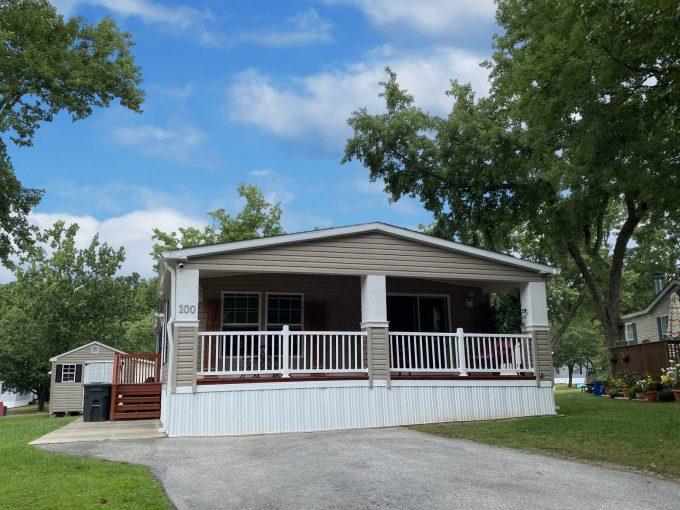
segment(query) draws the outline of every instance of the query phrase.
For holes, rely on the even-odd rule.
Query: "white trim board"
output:
[[[462,253],[512,266],[530,270],[544,275],[559,274],[559,270],[550,266],[517,258],[513,256],[498,253],[438,238],[411,230],[379,222],[369,223],[275,236],[227,243],[174,250],[163,252],[162,257],[166,260],[186,260],[191,257],[210,255],[235,251],[266,247],[357,234],[373,232],[380,232],[411,240],[458,253]]]

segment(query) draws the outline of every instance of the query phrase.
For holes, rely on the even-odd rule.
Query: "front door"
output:
[[[421,296],[399,295],[387,295],[387,318],[389,322],[389,330],[396,332],[449,332],[448,315],[448,300],[446,296]]]

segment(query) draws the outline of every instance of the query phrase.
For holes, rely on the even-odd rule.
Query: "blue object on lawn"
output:
[[[599,381],[594,381],[592,394],[596,396],[601,396],[605,393],[604,390],[604,386],[603,382],[598,380]]]
[[[584,383],[577,383],[576,386],[577,390],[578,389],[582,388],[587,385]]]

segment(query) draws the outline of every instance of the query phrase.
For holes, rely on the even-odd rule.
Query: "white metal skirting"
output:
[[[556,414],[552,387],[523,386],[405,386],[394,385],[390,388],[379,386],[289,388],[285,390],[268,389],[264,383],[262,389],[205,392],[166,395],[164,407],[170,406],[163,422],[169,437],[232,435],[299,432],[394,426],[440,422],[482,420]]]

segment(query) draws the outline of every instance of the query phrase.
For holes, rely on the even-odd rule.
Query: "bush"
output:
[[[675,399],[671,389],[665,388],[662,389],[658,391],[658,400],[662,402],[670,402],[675,401]]]

